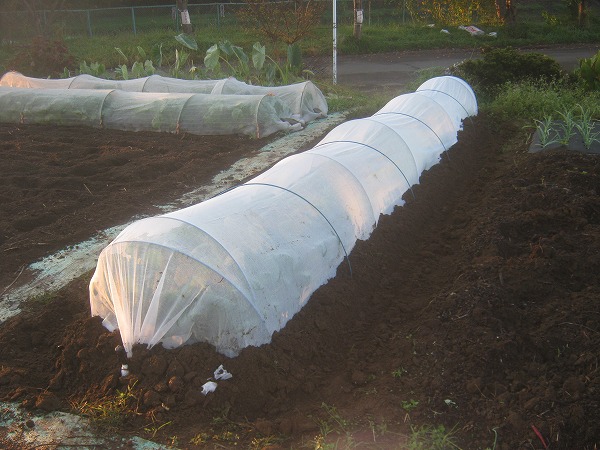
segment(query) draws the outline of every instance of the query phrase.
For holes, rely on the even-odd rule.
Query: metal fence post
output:
[[[87,26],[89,38],[93,36],[91,24],[90,10],[86,10]]]
[[[133,32],[135,36],[137,34],[136,27],[135,11],[134,7],[131,7],[132,22],[133,26]]]

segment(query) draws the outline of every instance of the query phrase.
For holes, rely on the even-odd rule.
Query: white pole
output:
[[[333,85],[337,84],[337,7],[336,0],[333,0],[333,63],[332,67],[333,77]]]

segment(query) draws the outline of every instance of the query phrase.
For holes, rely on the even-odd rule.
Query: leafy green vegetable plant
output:
[[[177,78],[182,78],[184,73],[185,66],[190,54],[184,51],[179,51],[177,48],[175,51],[176,56],[175,58],[175,62],[171,70],[172,77]]]
[[[194,38],[184,33],[180,34],[174,37],[180,44],[189,49],[197,51],[198,49],[198,45]]]
[[[114,48],[120,56],[125,60],[125,64],[118,65],[115,69],[117,76],[125,80],[132,78],[139,78],[152,75],[156,72],[153,61],[147,58],[147,53],[142,47],[138,46],[137,49],[138,54],[141,60],[136,59],[129,70],[127,63],[129,59],[121,49],[117,47]],[[162,46],[159,45],[158,47],[154,46],[153,51],[157,49],[160,56],[159,67],[162,62]],[[140,61],[144,59],[144,62]]]
[[[93,62],[88,65],[86,61],[80,62],[79,73],[82,74],[88,74],[97,77],[105,77],[107,74],[105,65],[97,62]]]
[[[241,47],[233,45],[228,41],[223,41],[213,45],[207,50],[204,60],[207,70],[222,74],[222,64],[226,67],[225,73],[239,79],[260,84],[273,84],[278,81],[283,84],[288,84],[299,79],[301,60],[300,47],[291,45],[288,49],[288,62],[283,66],[279,64],[272,58],[266,54],[266,47],[257,42],[253,45],[250,58]]]
[[[152,75],[155,73],[155,69],[151,60],[146,60],[143,64],[138,61],[134,62],[131,69],[131,73],[133,78],[138,78]]]
[[[587,58],[580,60],[579,68],[578,73],[584,83],[584,87],[588,90],[600,90],[600,50],[598,53],[590,58]]]
[[[235,77],[239,79],[247,79],[250,73],[248,57],[241,47],[232,45],[229,41],[226,40],[213,45],[207,51],[204,60],[205,66],[210,70],[221,72],[221,63],[224,63],[228,68],[230,73]]]
[[[123,65],[120,65],[115,68],[115,72],[117,76],[124,80],[126,80],[130,79],[129,75],[129,71],[127,65],[125,64],[121,64]]]

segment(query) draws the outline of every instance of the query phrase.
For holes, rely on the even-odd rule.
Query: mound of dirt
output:
[[[202,343],[174,349],[136,347],[131,361],[121,351],[119,334],[106,332],[98,318],[90,318],[87,291],[90,273],[56,293],[29,303],[27,310],[0,326],[0,398],[21,402],[24,408],[85,411],[117,433],[134,433],[183,448],[322,448],[327,442],[342,448],[402,448],[409,434],[443,426],[453,443],[465,449],[594,449],[600,442],[598,349],[600,345],[600,194],[600,161],[597,156],[561,149],[531,155],[517,130],[481,115],[466,123],[458,142],[406,195],[407,204],[381,219],[369,241],[359,242],[350,255],[352,276],[346,265],[340,266],[337,277],[321,288],[269,345],[245,349],[238,358],[228,359]],[[19,266],[43,254],[47,247],[73,244],[77,239],[139,213],[151,212],[152,205],[200,184],[247,152],[265,144],[240,138],[217,139],[165,136],[147,138],[143,135],[70,129],[45,148],[41,142],[49,136],[49,128],[2,126],[1,167],[2,192],[0,281],[10,282]],[[119,425],[102,420],[89,406],[120,398]],[[217,381],[217,390],[205,396],[201,388],[221,363],[234,377]],[[128,364],[129,375],[121,374],[121,364]]]

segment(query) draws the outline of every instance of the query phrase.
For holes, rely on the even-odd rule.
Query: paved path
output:
[[[337,80],[340,85],[347,84],[370,91],[384,89],[397,90],[413,79],[417,71],[434,67],[449,67],[454,64],[470,58],[479,58],[481,54],[478,47],[471,50],[438,49],[434,50],[411,51],[365,55],[337,55]],[[580,59],[590,57],[600,50],[600,44],[579,45],[532,48],[524,51],[532,51],[542,53],[551,57],[561,64],[566,70],[572,70],[577,67]],[[331,74],[331,61],[328,68]]]

